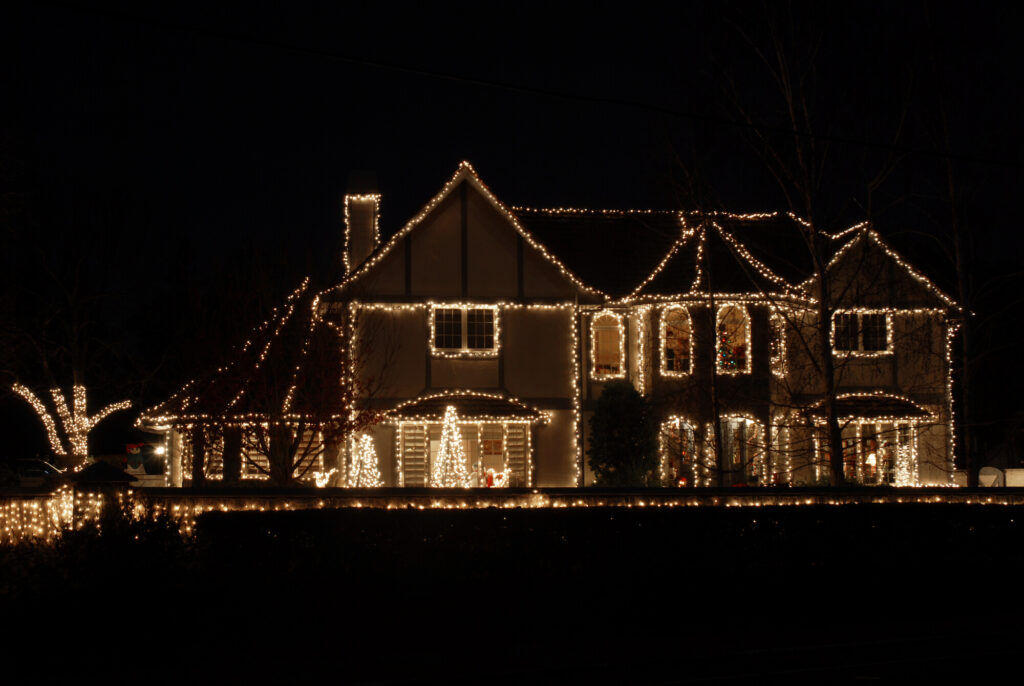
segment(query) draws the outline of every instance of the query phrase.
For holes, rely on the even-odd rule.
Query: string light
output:
[[[591,315],[591,345],[590,349],[591,371],[591,378],[595,380],[603,380],[620,379],[626,377],[625,339],[625,329],[622,314],[609,310],[601,310]],[[600,365],[597,357],[599,353],[598,336],[599,332],[606,331],[610,328],[614,328],[617,351],[617,362],[614,368],[608,365]],[[609,318],[613,322],[609,324],[598,323]],[[607,370],[602,369],[602,366],[607,366]]]
[[[466,468],[466,459],[460,430],[458,424],[458,417],[454,406],[450,405],[445,409],[441,439],[436,458],[432,466],[430,483],[430,487],[453,488],[468,488],[470,484],[469,475]]]
[[[72,458],[76,464],[71,465],[77,469],[81,467],[88,456],[88,435],[97,424],[113,412],[130,408],[131,402],[126,400],[109,404],[90,418],[88,413],[85,386],[75,384],[72,388],[72,404],[70,409],[62,391],[58,388],[49,389],[60,420],[64,439],[63,442],[53,417],[46,407],[30,389],[19,383],[14,383],[11,389],[31,406],[45,427],[52,450],[58,455],[64,458]]]
[[[579,307],[573,302],[539,303],[527,303],[508,301],[499,301],[488,304],[496,309],[495,321],[501,321],[503,311],[516,310],[565,313],[570,334],[567,364],[572,371],[570,394],[572,403],[571,420],[571,433],[574,442],[569,453],[574,456],[574,484],[581,485],[583,450],[583,440],[581,434],[581,366],[579,332],[576,323],[579,319]],[[437,307],[445,307],[448,303],[432,300],[414,303],[367,302],[352,299],[349,303],[349,322],[357,321],[359,313],[365,310],[394,314],[401,313],[432,313]],[[459,390],[455,389],[405,401],[388,413],[392,417],[396,411],[429,398],[470,394],[504,400],[517,404],[532,412],[537,411],[509,396],[483,393],[467,389]],[[415,419],[403,419],[399,421],[395,442],[398,483],[405,485],[404,456],[407,450],[405,443],[405,430],[416,423]],[[525,477],[528,486],[532,486],[533,446],[530,430],[523,430],[526,456]],[[518,422],[507,416],[480,417],[479,420],[497,423],[508,423],[513,426]],[[359,332],[358,327],[351,332],[352,342],[349,349],[354,352],[358,348]],[[348,375],[354,378],[357,374],[355,360],[351,358]],[[550,412],[541,412],[537,420],[545,423],[551,420]],[[478,303],[458,303],[459,306],[473,307],[484,306]],[[420,417],[423,422],[437,421],[437,417]],[[434,336],[430,332],[430,339],[432,344]]]
[[[586,285],[563,263],[554,256],[547,248],[522,226],[515,214],[500,201],[481,180],[469,162],[463,160],[451,178],[433,198],[389,240],[383,248],[364,262],[339,285],[329,290],[342,291],[350,284],[358,280],[383,259],[427,216],[463,181],[469,182],[489,201],[496,211],[510,223],[529,245],[539,252],[582,292],[598,296],[605,296],[603,292]]]
[[[660,352],[660,372],[662,376],[672,378],[684,378],[690,375],[692,363],[692,332],[691,319],[687,308],[679,305],[671,305],[661,309],[659,330]],[[685,348],[684,363],[678,365],[682,369],[674,369],[678,362],[674,357],[671,365],[668,359],[668,330],[670,325],[675,331],[675,337],[685,338]],[[679,321],[673,325],[673,320]],[[685,336],[680,335],[685,331]]]
[[[380,194],[349,194],[344,197],[344,222],[345,226],[343,260],[344,271],[347,275],[352,268],[350,253],[352,244],[351,240],[352,236],[350,210],[350,204],[357,204],[372,203],[373,220],[370,253],[376,248],[380,240],[379,222]]]
[[[432,357],[445,358],[465,358],[469,357],[486,358],[497,357],[499,353],[501,334],[499,306],[467,303],[441,303],[433,302],[430,306],[430,315],[429,319],[430,335],[429,345]],[[487,310],[491,312],[493,327],[493,341],[490,347],[475,348],[466,346],[455,349],[437,348],[437,336],[436,323],[438,310],[456,310],[462,312],[462,319],[465,325],[460,328],[463,340],[468,343],[468,311],[473,310]]]
[[[738,302],[725,302],[718,305],[716,311],[716,332],[717,338],[716,373],[726,375],[750,374],[752,361],[751,330],[749,314],[745,306]],[[735,326],[742,326],[742,340],[738,346],[727,328],[728,324],[726,320],[733,316],[737,317],[740,323]]]
[[[686,377],[692,371],[695,345],[691,312],[715,300],[716,373],[726,375],[751,374],[753,354],[751,306],[768,309],[769,370],[775,379],[786,380],[790,374],[786,337],[788,315],[814,316],[816,302],[812,279],[792,284],[751,253],[729,222],[791,221],[803,230],[813,230],[810,223],[792,213],[705,213],[651,210],[594,210],[575,208],[506,207],[484,184],[469,163],[463,162],[441,190],[381,248],[359,265],[349,265],[346,251],[346,279],[314,299],[314,310],[320,310],[319,297],[345,299],[348,311],[340,334],[349,342],[349,362],[344,381],[351,384],[359,378],[355,355],[363,331],[356,323],[362,310],[392,313],[417,312],[427,315],[429,357],[434,358],[497,358],[502,353],[504,316],[509,310],[530,309],[561,311],[567,315],[572,336],[568,352],[572,369],[571,414],[576,485],[582,485],[583,443],[581,432],[582,382],[589,361],[591,379],[600,380],[632,377],[641,393],[657,390],[655,377]],[[578,295],[594,296],[584,302],[549,303],[447,301],[431,299],[411,303],[359,302],[348,288],[367,275],[463,182],[470,183],[519,234],[577,288]],[[679,233],[662,259],[629,295],[615,300],[584,283],[520,224],[520,218],[537,214],[569,217],[661,217],[677,223]],[[946,366],[947,458],[951,467],[957,437],[953,420],[952,341],[958,326],[951,314],[960,307],[883,242],[866,221],[834,234],[821,233],[830,241],[843,242],[826,267],[832,270],[854,246],[870,240],[938,298],[944,307],[836,309],[837,314],[884,314],[887,346],[884,351],[837,351],[835,325],[830,334],[832,353],[839,357],[876,357],[895,354],[895,318],[913,316],[942,317],[946,323]],[[760,422],[757,429],[764,446],[755,469],[764,482],[777,477],[792,480],[791,430],[799,430],[796,417],[773,416],[777,401],[774,395],[769,403],[770,431],[767,441]],[[713,240],[725,247],[756,286],[748,292],[715,292],[702,265]],[[530,422],[500,415],[459,419],[454,427],[473,425],[479,441],[485,426],[501,425],[504,473],[509,473],[508,431],[522,429],[525,443],[531,445]],[[439,422],[436,416],[412,415],[398,419],[394,442],[398,484],[405,484],[403,457],[413,436],[425,435],[427,424]],[[488,348],[468,347],[468,312],[488,308],[493,324],[493,345]],[[442,309],[459,311],[462,341],[460,348],[438,348],[437,313]],[[688,365],[669,364],[667,326],[671,319],[686,321]],[[693,277],[680,279],[679,293],[649,293],[655,279],[683,258]],[[346,246],[350,239],[350,202],[374,203],[373,244],[379,240],[379,194],[346,197]],[[262,326],[275,338],[296,305],[297,296]],[[599,358],[598,332],[603,321],[610,326],[603,343],[616,342],[617,363]],[[201,423],[215,420],[197,411],[151,418]],[[627,351],[627,337],[634,319],[637,337],[635,359]],[[816,431],[809,431],[812,458],[820,454]],[[232,416],[235,422],[259,422],[258,413]],[[532,446],[526,452],[526,481],[532,480]],[[708,441],[703,441],[704,479],[708,480]],[[285,405],[290,408],[298,376],[298,366]],[[648,388],[648,365],[656,364],[658,371]],[[530,421],[550,422],[550,412],[542,412]],[[580,349],[582,335],[589,336],[589,355]],[[766,460],[767,454],[784,449],[785,458]],[[401,403],[395,411],[425,399],[419,398]],[[735,332],[721,329],[726,322],[734,322]],[[654,330],[657,325],[658,353],[654,355]],[[188,409],[192,400],[186,396],[179,408]],[[355,423],[355,403],[347,418]],[[265,358],[268,342],[256,364]],[[456,390],[450,396],[470,393]]]
[[[746,508],[844,506],[870,504],[942,504],[1004,507],[1024,505],[1024,495],[1010,491],[977,492],[935,487],[926,489],[824,491],[737,489],[717,490],[706,493],[690,489],[684,495],[673,489],[617,493],[590,490],[543,492],[531,489],[470,489],[459,494],[383,491],[378,494],[347,494],[346,489],[310,490],[308,495],[249,495],[245,496],[164,492],[139,494],[130,490],[117,496],[119,503],[134,521],[168,519],[178,524],[183,537],[194,535],[197,517],[209,512],[246,511],[250,512],[289,511],[335,508],[373,508],[385,510],[429,509],[460,510],[499,508],[633,508],[742,507]],[[65,532],[98,527],[107,501],[102,493],[80,492],[65,484],[51,494],[0,498],[0,544],[12,545],[28,541],[51,542]]]
[[[788,373],[787,362],[786,329],[785,319],[777,307],[772,307],[769,317],[770,334],[771,336],[769,349],[771,373],[777,378],[784,379]]]
[[[355,452],[352,469],[349,476],[349,486],[356,488],[377,488],[383,486],[378,464],[378,459],[372,437],[364,433],[359,438]]]
[[[324,471],[319,470],[312,472],[316,488],[323,488],[327,486],[331,478],[338,470],[335,468],[331,468],[330,470]]]

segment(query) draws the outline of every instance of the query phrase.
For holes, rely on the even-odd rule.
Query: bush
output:
[[[608,382],[598,400],[594,415],[590,418],[589,463],[596,477],[596,485],[605,486],[640,487],[658,485],[657,460],[657,425],[645,398],[638,393],[629,381]]]

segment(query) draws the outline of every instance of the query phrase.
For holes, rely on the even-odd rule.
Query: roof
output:
[[[799,294],[798,282],[783,277],[773,268],[778,262],[788,274],[797,274],[800,268],[781,259],[769,260],[769,251],[765,249],[751,250],[748,244],[748,236],[759,246],[771,244],[773,235],[777,233],[790,240],[799,233],[790,227],[785,231],[778,227],[777,215],[766,216],[774,221],[767,223],[763,214],[748,219],[734,215],[714,214],[702,217],[691,214],[686,219],[687,231],[658,266],[636,288],[631,295],[638,297],[672,297],[681,295],[712,292],[719,294],[774,294],[782,296]]]
[[[752,256],[791,284],[799,284],[813,273],[813,266],[805,238],[805,225],[802,220],[788,213],[735,214],[718,212],[713,215],[713,221],[743,244]],[[696,225],[700,222],[698,213],[688,213],[688,221]]]
[[[586,283],[614,298],[628,295],[658,264],[681,235],[683,227],[680,213],[672,211],[635,211],[517,208],[512,210],[525,227],[554,252],[576,274]]]
[[[339,284],[322,295],[342,292],[374,267],[463,181],[472,184],[531,246],[559,268],[582,293],[622,301],[637,297],[663,300],[710,291],[754,299],[764,296],[805,298],[814,271],[806,240],[809,224],[793,214],[780,212],[743,214],[668,210],[604,210],[598,209],[506,207],[482,181],[468,161],[461,163],[453,176],[423,208]],[[956,307],[952,300],[903,260],[874,233],[862,223],[834,235],[821,232],[823,245],[843,253],[852,233],[867,235],[946,306]]]
[[[900,396],[882,393],[872,393],[870,394],[847,394],[837,396],[835,408],[836,416],[840,418],[853,418],[869,420],[902,419],[918,419],[931,417],[932,413],[908,398]],[[810,416],[820,419],[825,417],[824,401],[820,401],[807,412]]]
[[[543,258],[562,271],[572,284],[582,292],[601,297],[605,294],[587,283],[576,274],[573,269],[526,227],[520,221],[510,208],[503,204],[482,180],[469,162],[463,160],[450,180],[427,202],[427,204],[384,244],[380,246],[336,286],[323,292],[323,296],[330,297],[332,293],[342,291],[361,279],[389,254],[400,241],[411,232],[446,198],[462,183],[470,183],[493,207],[498,213],[504,217],[527,243],[541,254]]]
[[[461,419],[469,421],[492,421],[497,420],[539,422],[545,423],[548,419],[546,414],[521,402],[514,398],[498,395],[470,392],[428,394],[402,404],[385,414],[388,420],[395,422],[406,421],[418,421],[441,422],[448,406],[453,406]]]
[[[193,380],[163,403],[142,413],[139,425],[152,426],[189,422],[216,417],[229,422],[241,422],[256,417],[330,416],[343,412],[341,392],[344,348],[338,330],[318,313],[319,296],[306,279],[268,319],[253,331],[248,341],[232,354],[231,361],[206,376]]]

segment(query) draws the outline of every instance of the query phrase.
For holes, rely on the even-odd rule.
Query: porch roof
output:
[[[884,393],[875,394],[855,394],[841,395],[836,398],[836,414],[840,419],[853,418],[879,421],[897,419],[911,420],[931,417],[932,413],[908,398]],[[819,401],[815,406],[808,410],[808,414],[815,419],[825,419],[824,401]]]
[[[394,422],[418,421],[423,422],[442,422],[448,406],[453,406],[461,421],[510,421],[546,423],[549,419],[547,414],[511,397],[470,392],[431,394],[406,402],[385,413],[387,421]]]

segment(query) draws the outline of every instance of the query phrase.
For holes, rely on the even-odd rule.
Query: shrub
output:
[[[654,486],[658,484],[657,463],[657,425],[645,398],[639,394],[630,382],[622,380],[608,382],[598,400],[594,415],[590,418],[589,463],[596,477],[596,485],[632,487]]]

